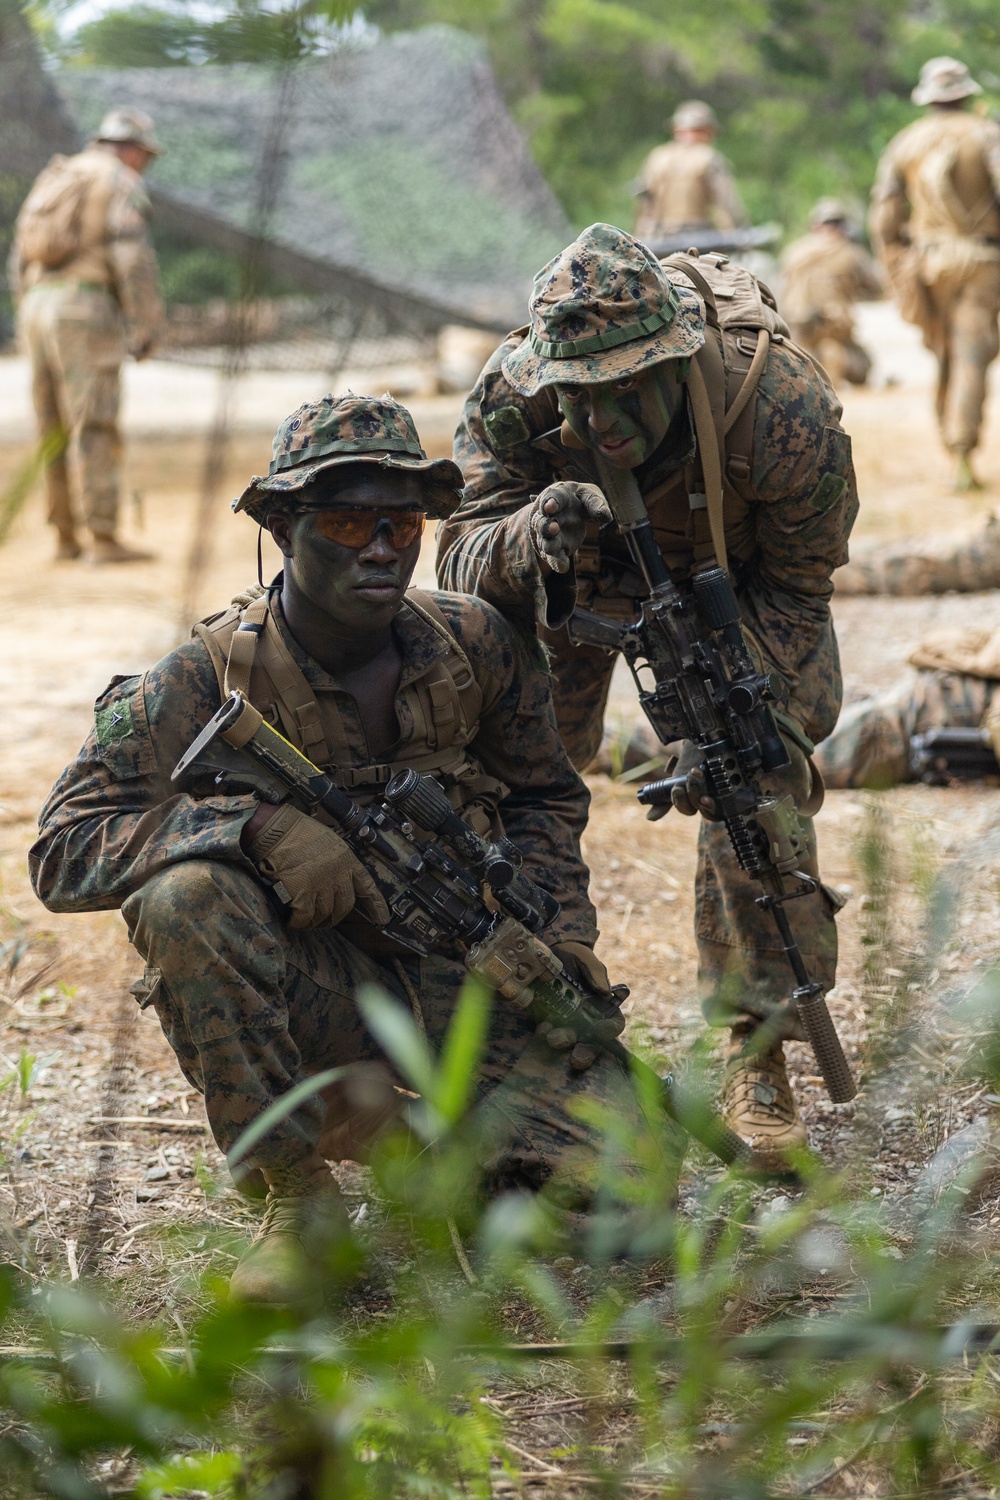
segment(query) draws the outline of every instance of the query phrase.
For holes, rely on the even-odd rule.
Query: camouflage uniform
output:
[[[645,590],[616,527],[594,525],[568,574],[544,571],[530,533],[527,502],[554,479],[597,481],[591,454],[569,444],[552,384],[522,395],[526,366],[547,371],[564,362],[567,381],[599,382],[696,351],[705,338],[704,308],[687,276],[671,262],[670,282],[642,246],[609,226],[595,226],[537,276],[532,326],[512,333],[487,365],[466,405],[454,448],[467,482],[462,506],[439,531],[439,580],[447,587],[473,592],[497,605],[525,631],[536,629],[551,656],[558,727],[575,765],[585,767],[598,751],[614,659],[597,649],[572,646],[565,627],[576,603],[620,620],[632,618]],[[783,722],[793,747],[793,766],[776,777],[807,807],[811,788],[804,753],[832,730],[841,704],[841,675],[829,604],[832,570],[846,559],[846,541],[857,507],[849,440],[839,425],[840,406],[821,372],[795,348],[776,335],[756,391],[751,454],[730,456],[725,478],[724,521],[729,560],[748,631],[781,683]],[[790,977],[775,934],[754,904],[759,888],[739,871],[722,824],[701,822],[696,920],[700,990],[706,1014],[716,1025],[764,1015],[788,1000]],[[634,472],[668,565],[679,582],[711,555],[688,497],[696,488],[696,445],[686,405],[680,432]],[[836,959],[835,899],[826,889],[787,908],[808,963],[827,988],[833,983]],[[537,351],[574,338],[595,350],[591,358],[546,359]],[[596,353],[593,307],[599,304],[608,346]],[[673,283],[674,308],[668,316],[663,300]]]
[[[855,337],[853,305],[856,301],[880,298],[883,289],[875,264],[865,250],[851,240],[846,232],[846,211],[834,200],[822,200],[813,211],[811,232],[789,245],[783,255],[780,305],[796,342],[821,362],[836,386],[845,380],[855,384],[864,384],[871,370],[871,358]],[[845,233],[822,226],[844,223]]]
[[[95,539],[113,540],[118,512],[122,442],[119,430],[120,369],[127,353],[141,358],[151,351],[164,319],[155,256],[148,230],[149,202],[140,175],[118,157],[110,145],[99,140],[57,167],[61,176],[85,180],[80,211],[80,252],[55,268],[26,258],[23,247],[23,220],[32,207],[32,196],[27,199],[11,256],[11,285],[19,299],[18,333],[31,361],[33,400],[44,453],[49,522],[56,530],[67,555],[74,555],[78,508]],[[153,153],[155,142],[142,145]]]
[[[1000,632],[963,628],[940,631],[925,641],[909,658],[915,668],[887,690],[849,705],[843,712],[835,730],[817,751],[817,760],[827,784],[836,788],[883,788],[910,780],[910,738],[937,728],[994,728],[994,701],[1000,681]]]
[[[849,563],[835,574],[835,587],[838,594],[853,595],[885,594],[899,596],[935,595],[950,592],[975,592],[1000,588],[1000,514],[993,512],[973,531],[957,536],[955,530],[887,542],[868,538],[854,545]]]
[[[172,767],[220,705],[219,627],[239,641],[240,609],[223,612],[141,677],[115,678],[96,703],[94,728],[46,801],[29,863],[36,892],[52,911],[121,909],[147,970],[133,990],[142,1006],[153,1005],[188,1080],[205,1095],[208,1118],[220,1149],[228,1151],[245,1126],[308,1072],[379,1056],[353,1005],[359,983],[376,981],[407,1004],[415,992],[430,1041],[440,1043],[464,972],[457,955],[416,959],[354,912],[341,924],[294,932],[270,898],[240,836],[257,803],[252,796],[188,794],[170,782]],[[578,846],[589,800],[558,739],[543,662],[488,603],[446,594],[411,596],[392,625],[403,665],[394,704],[401,734],[392,750],[393,766],[435,763],[454,803],[474,825],[497,815],[524,853],[526,872],[559,895],[562,910],[543,937],[592,945],[598,935]],[[620,1103],[622,1075],[603,1054],[587,1072],[574,1072],[569,1054],[553,1052],[512,1008],[496,1005],[480,1081],[481,1125],[492,1143],[485,1160],[495,1184],[542,1182],[557,1169],[574,1184],[594,1166],[594,1138],[572,1116],[572,1100],[582,1093]],[[250,679],[250,697],[361,802],[376,797],[389,768],[373,765],[356,699],[304,652],[283,622],[277,580],[267,593],[267,616]],[[454,505],[460,475],[450,462],[424,460],[407,413],[393,402],[349,397],[310,404],[282,425],[268,480],[254,480],[236,504],[254,514],[330,462],[331,445],[352,458],[421,471],[432,515]],[[316,1097],[273,1130],[253,1155],[254,1163],[272,1176],[311,1156],[323,1129],[326,1105]],[[270,698],[278,678],[264,647],[279,659],[297,697],[297,729]],[[457,660],[465,674],[453,692],[446,681]],[[339,406],[349,408],[333,440],[328,433]],[[464,723],[469,694],[480,706],[477,719]]]
[[[708,141],[673,140],[654,149],[645,160],[635,187],[640,203],[636,220],[636,236],[651,240],[697,229],[727,229],[747,225],[748,219],[728,162]],[[699,101],[689,101],[674,112],[674,129],[692,128],[715,131],[715,113]]]
[[[921,328],[925,342],[939,360],[937,414],[945,446],[965,460],[979,443],[988,367],[997,354],[1000,284],[1000,127],[993,121],[950,107],[935,108],[894,137],[881,157],[872,194],[870,228],[904,317]],[[949,107],[981,91],[961,63],[939,57],[926,64],[913,97],[916,103]]]

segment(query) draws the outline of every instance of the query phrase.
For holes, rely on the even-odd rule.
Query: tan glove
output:
[[[607,1039],[612,1040],[624,1030],[625,1022],[618,1000],[612,989],[606,968],[591,948],[580,942],[571,941],[552,945],[552,951],[566,970],[568,976],[599,1001],[606,1001],[607,1014],[600,1027],[607,1032]],[[575,1031],[568,1027],[555,1027],[551,1022],[543,1021],[536,1029],[554,1051],[566,1051],[572,1049],[570,1063],[574,1071],[583,1071],[593,1064],[601,1049],[587,1042],[579,1041]]]
[[[246,851],[261,873],[281,887],[290,908],[289,925],[296,929],[338,924],[355,908],[376,926],[388,922],[389,912],[373,881],[343,839],[333,830],[285,803],[254,838]]]
[[[669,774],[686,777],[686,784],[674,787],[671,796],[672,806],[685,816],[694,816],[700,812],[708,821],[721,821],[714,799],[708,796],[706,782],[701,766],[703,757],[700,748],[686,740],[675,765]]]
[[[568,572],[572,558],[583,542],[589,519],[610,520],[611,511],[601,490],[591,484],[568,481],[559,481],[545,488],[533,501],[529,523],[532,541],[539,554],[555,572],[562,574]]]

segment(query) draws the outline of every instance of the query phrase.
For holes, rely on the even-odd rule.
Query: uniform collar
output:
[[[402,656],[402,666],[399,691],[426,674],[434,662],[448,656],[449,648],[439,632],[410,606],[408,594],[391,626]],[[294,637],[286,624],[280,602],[280,591],[283,575],[279,574],[269,587],[269,606],[272,617],[283,641],[309,685],[316,691],[342,691],[339,681],[309,656]]]

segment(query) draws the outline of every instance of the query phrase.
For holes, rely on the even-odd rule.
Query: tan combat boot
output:
[[[752,1033],[734,1028],[731,1035],[722,1087],[721,1106],[727,1124],[753,1148],[756,1165],[762,1169],[782,1171],[790,1167],[788,1152],[804,1148],[808,1143],[805,1126],[798,1112],[788,1081],[781,1040],[756,1055],[747,1055],[743,1049]]]
[[[319,1310],[323,1296],[321,1269],[325,1252],[333,1241],[349,1234],[349,1222],[340,1192],[326,1164],[315,1157],[302,1167],[283,1173],[263,1172],[268,1184],[266,1212],[254,1241],[243,1254],[230,1281],[230,1298],[237,1302],[292,1308],[305,1312]]]
[[[956,449],[956,469],[953,489],[957,492],[962,493],[983,490],[983,485],[972,469],[970,452]]]
[[[83,549],[74,532],[70,531],[59,531],[54,557],[54,561],[74,561],[81,557]]]
[[[122,543],[112,536],[94,536],[91,557],[91,561],[97,565],[142,562],[153,560],[154,554],[147,551],[130,547]]]

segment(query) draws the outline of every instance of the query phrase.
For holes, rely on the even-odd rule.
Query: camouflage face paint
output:
[[[317,512],[305,509],[275,531],[275,538],[285,556],[285,590],[341,628],[356,632],[384,630],[397,613],[421,548],[419,536],[406,547],[395,544],[390,521],[380,521],[367,544],[356,549],[323,535],[317,526]],[[332,503],[341,508],[378,510],[384,517],[396,511],[408,514],[423,507],[423,486],[418,476],[394,470],[374,470],[369,473],[358,467],[348,485],[338,485]]]
[[[669,361],[633,376],[605,384],[589,385],[560,385],[556,387],[560,410],[575,435],[616,467],[635,469],[658,448],[683,400],[683,381],[687,373],[687,361]]]

